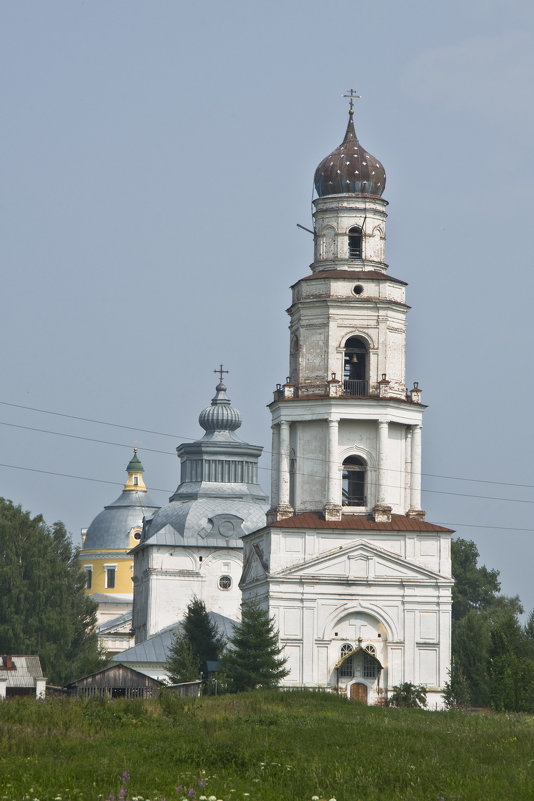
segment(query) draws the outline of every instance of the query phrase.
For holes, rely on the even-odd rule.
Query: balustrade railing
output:
[[[369,380],[355,380],[345,379],[343,388],[345,396],[352,396],[361,397],[369,395]]]

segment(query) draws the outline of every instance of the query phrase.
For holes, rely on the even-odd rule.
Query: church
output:
[[[348,124],[342,144],[323,160],[315,171],[314,258],[310,272],[292,286],[289,333],[289,374],[285,383],[277,386],[270,408],[272,419],[271,505],[265,527],[244,537],[244,568],[241,584],[244,601],[255,599],[274,617],[290,670],[285,686],[328,688],[369,704],[385,703],[392,687],[405,681],[427,686],[429,708],[442,707],[442,692],[450,664],[451,610],[451,530],[426,521],[421,505],[421,436],[424,407],[418,383],[407,389],[405,370],[407,304],[405,282],[389,275],[385,257],[386,227],[385,172],[383,165],[360,145],[354,128],[352,96]]]
[[[429,707],[439,709],[450,663],[451,619],[451,530],[426,521],[421,502],[422,392],[417,382],[409,389],[406,382],[406,282],[390,275],[386,261],[386,177],[383,165],[359,144],[354,125],[353,94],[351,90],[348,125],[342,143],[320,163],[315,172],[314,249],[311,271],[291,286],[288,377],[276,387],[272,403],[271,506],[258,483],[258,460],[263,448],[242,442],[235,433],[242,421],[227,395],[221,365],[215,397],[198,418],[205,435],[195,442],[178,445],[181,481],[165,507],[147,509],[133,555],[133,624],[136,646],[114,657],[161,678],[170,639],[194,594],[202,600],[222,631],[227,635],[240,615],[240,600],[259,602],[275,620],[290,673],[282,683],[288,688],[307,687],[333,691],[368,704],[385,704],[393,686],[405,682],[426,685]]]

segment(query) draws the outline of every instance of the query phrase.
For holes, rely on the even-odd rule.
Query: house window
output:
[[[353,673],[353,657],[347,657],[340,667],[340,677],[352,677]],[[341,648],[341,657],[342,657],[352,652],[353,648],[350,644],[346,643]]]
[[[86,566],[84,567],[85,573],[85,588],[88,589],[88,590],[92,588],[92,566]]]
[[[366,466],[362,458],[355,456],[349,456],[343,461],[342,484],[342,505],[347,506],[366,506],[365,488]]]
[[[133,482],[134,486],[138,486],[139,484],[139,478],[138,476],[134,476],[133,478]]]
[[[110,589],[115,588],[116,578],[116,566],[105,566],[105,588]]]
[[[350,228],[348,234],[348,251],[349,259],[362,259],[362,231],[360,227],[356,226]]]
[[[221,590],[228,590],[231,588],[232,584],[232,580],[230,576],[228,575],[222,575],[219,579],[218,585]]]

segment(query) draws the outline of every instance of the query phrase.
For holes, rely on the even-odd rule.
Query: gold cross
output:
[[[350,99],[350,111],[353,112],[353,100],[361,98],[361,96],[356,94],[355,90],[351,89],[346,91],[348,92],[342,96]]]
[[[213,371],[215,373],[219,373],[220,384],[221,382],[222,384],[223,373],[229,374],[228,373],[230,372],[228,370],[224,370],[222,364],[220,364],[219,368]]]

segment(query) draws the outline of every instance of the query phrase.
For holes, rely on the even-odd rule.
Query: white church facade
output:
[[[241,425],[241,415],[231,404],[222,382],[222,366],[220,380],[210,405],[200,413],[199,422],[205,433],[202,438],[194,442],[180,444],[176,450],[181,463],[181,478],[179,486],[166,505],[145,519],[139,544],[134,551],[133,584],[134,588],[133,625],[136,645],[142,644],[183,620],[189,603],[195,596],[203,601],[224,635],[228,635],[233,623],[240,618],[241,592],[239,586],[243,561],[243,547],[242,536],[265,525],[268,500],[258,482],[258,461],[263,448],[242,441],[235,432]]]
[[[406,681],[427,686],[430,707],[440,706],[450,663],[451,606],[450,530],[427,522],[421,506],[421,433],[424,408],[418,384],[407,390],[405,369],[407,307],[404,282],[389,275],[385,257],[386,224],[385,171],[381,163],[362,148],[354,131],[352,102],[344,142],[321,162],[315,173],[314,258],[310,273],[291,287],[289,374],[285,383],[277,387],[272,404],[272,464],[271,503],[266,527],[244,536],[243,600],[257,599],[275,619],[290,670],[285,685],[330,688],[367,703],[384,703],[393,686]]]

